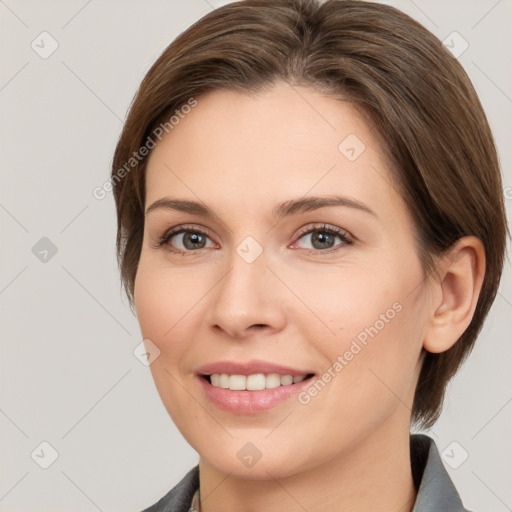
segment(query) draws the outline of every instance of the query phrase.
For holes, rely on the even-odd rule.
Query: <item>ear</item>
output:
[[[442,257],[437,266],[437,273],[432,278],[434,292],[431,296],[435,298],[431,304],[427,329],[423,344],[424,349],[432,353],[441,353],[452,347],[468,327],[473,316],[482,286],[485,272],[485,250],[481,241],[473,236],[467,236],[458,240],[446,255]]]

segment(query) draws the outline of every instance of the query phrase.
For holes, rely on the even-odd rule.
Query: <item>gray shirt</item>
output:
[[[442,462],[437,448],[434,442],[430,437],[420,434],[410,435],[411,467],[415,486],[417,490],[417,498],[412,512],[469,512],[464,506]],[[195,492],[199,486],[199,466],[195,466],[185,475],[183,479],[155,504],[142,512],[188,512]]]

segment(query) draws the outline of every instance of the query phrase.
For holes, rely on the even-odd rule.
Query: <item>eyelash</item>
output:
[[[308,249],[304,249],[309,254],[324,254],[337,251],[341,246],[350,245],[354,243],[346,231],[336,227],[324,224],[320,225],[309,225],[299,232],[296,236],[297,240],[308,234],[315,232],[327,233],[338,236],[343,242],[332,248],[323,250]],[[184,251],[173,247],[169,242],[176,234],[186,233],[199,234],[210,238],[207,232],[201,229],[189,227],[185,225],[182,225],[165,232],[159,239],[155,247],[160,248],[165,247],[165,249],[183,256],[190,255],[197,253],[200,249]]]

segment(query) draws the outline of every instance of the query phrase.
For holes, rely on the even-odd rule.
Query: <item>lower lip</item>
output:
[[[274,388],[255,391],[233,391],[223,388],[214,386],[207,381],[206,378],[198,376],[201,385],[208,399],[221,409],[229,412],[243,414],[255,414],[269,410],[281,404],[285,401],[299,394],[302,389],[310,385],[312,377],[295,384],[281,386]]]

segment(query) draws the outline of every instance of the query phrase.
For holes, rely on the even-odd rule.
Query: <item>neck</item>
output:
[[[349,450],[310,470],[304,471],[285,478],[264,480],[251,480],[238,478],[232,474],[226,475],[218,471],[204,459],[200,459],[201,512],[268,512],[278,510],[282,512],[296,512],[306,510],[310,512],[324,512],[328,510],[387,512],[411,512],[416,496],[411,470],[409,440],[409,427],[400,429],[394,424],[373,434]]]

